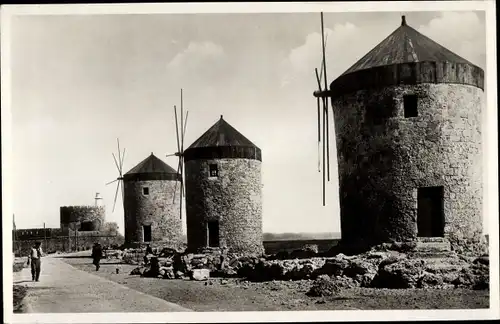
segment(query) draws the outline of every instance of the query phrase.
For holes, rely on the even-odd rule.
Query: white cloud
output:
[[[172,59],[168,65],[169,68],[183,67],[187,65],[198,64],[208,60],[216,59],[224,55],[224,51],[222,47],[214,43],[210,42],[191,42],[183,51],[179,53]]]
[[[486,50],[485,23],[478,16],[475,12],[443,12],[441,16],[433,19],[426,25],[419,27],[418,31],[459,55],[484,69],[485,67],[485,56]]]
[[[207,42],[191,42],[185,49],[174,56],[167,66],[167,70],[169,74],[169,78],[183,84],[189,83],[190,85],[206,84],[206,80],[213,79],[220,76],[220,73],[223,69],[226,55],[223,48],[219,45],[212,42],[205,41]]]
[[[364,30],[351,23],[347,23],[334,25],[333,29],[325,28],[326,47],[327,75],[330,82],[341,74],[387,36],[391,30],[383,26],[377,26],[373,29],[369,30]],[[321,35],[318,31],[307,36],[303,45],[291,50],[289,54],[282,63],[282,68],[285,76],[282,80],[282,87],[288,85],[299,83],[303,83],[304,78],[308,80],[316,89],[317,85],[314,69],[320,70],[322,57]]]

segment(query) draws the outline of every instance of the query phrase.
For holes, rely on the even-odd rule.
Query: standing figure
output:
[[[41,269],[41,261],[42,253],[41,244],[40,242],[36,242],[32,248],[30,253],[29,258],[31,262],[31,266],[32,280],[38,282],[39,280]]]
[[[145,251],[144,259],[144,263],[146,266],[149,262],[147,261],[149,260],[148,256],[150,256],[154,255],[153,252],[153,251],[150,245],[148,243]]]
[[[99,242],[95,242],[93,247],[92,249],[92,253],[93,263],[96,267],[96,271],[98,271],[100,267],[100,261],[103,256],[102,246],[101,246]]]

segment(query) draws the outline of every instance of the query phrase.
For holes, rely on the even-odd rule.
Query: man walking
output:
[[[41,269],[41,261],[42,253],[41,244],[40,242],[36,242],[34,246],[31,248],[31,252],[30,253],[29,258],[31,262],[31,266],[32,280],[38,282],[39,280]]]
[[[92,251],[93,264],[96,266],[96,271],[98,271],[100,267],[100,261],[103,256],[103,253],[102,248],[99,242],[95,242]]]

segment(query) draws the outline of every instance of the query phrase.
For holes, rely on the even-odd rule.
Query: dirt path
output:
[[[160,312],[191,311],[180,306],[126,287],[93,274],[77,269],[57,258],[47,257],[42,259],[42,267],[40,282],[32,282],[30,269],[26,268],[14,274],[14,285],[25,285],[29,289],[24,301],[27,305],[26,311],[32,313],[52,313],[107,312]]]
[[[489,292],[482,290],[478,291],[459,289],[381,289],[359,288],[347,289],[332,297],[307,297],[306,294],[313,281],[294,281],[253,283],[235,279],[228,280],[215,278],[211,278],[208,282],[202,282],[190,280],[172,280],[153,278],[143,278],[128,274],[136,266],[121,264],[117,264],[116,260],[104,261],[100,271],[96,273],[92,266],[90,258],[66,258],[64,261],[81,270],[96,274],[104,278],[118,283],[133,289],[183,306],[196,311],[276,311],[337,310],[370,309],[374,310],[385,309],[468,309],[489,308]],[[116,275],[116,268],[121,270]]]

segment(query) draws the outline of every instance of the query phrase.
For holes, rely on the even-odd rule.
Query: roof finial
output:
[[[151,152],[151,155],[153,155],[153,152]]]
[[[223,119],[223,115],[221,113],[220,118]]]
[[[406,26],[406,20],[405,15],[402,15],[402,20],[401,24],[402,26]]]

